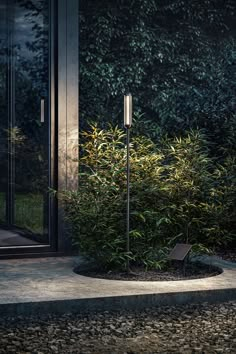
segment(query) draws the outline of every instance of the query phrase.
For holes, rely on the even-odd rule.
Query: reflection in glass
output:
[[[48,243],[48,200],[49,172],[49,133],[50,129],[48,112],[49,94],[49,55],[48,51],[49,41],[49,0],[0,0],[0,225],[0,246],[44,243]],[[7,231],[7,243],[4,237],[3,229]],[[41,104],[42,98],[45,102],[44,113]]]

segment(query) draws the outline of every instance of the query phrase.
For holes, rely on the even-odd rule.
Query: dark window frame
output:
[[[50,76],[50,116],[51,120],[50,153],[50,186],[56,190],[71,189],[76,189],[78,181],[77,173],[78,169],[78,162],[72,162],[72,158],[78,157],[78,152],[79,100],[78,86],[79,74],[79,41],[78,16],[79,0],[73,0],[67,1],[63,0],[50,0]],[[62,204],[51,196],[49,208],[49,245],[27,246],[18,246],[0,247],[0,258],[59,255],[71,253],[71,243],[66,233],[64,222]]]

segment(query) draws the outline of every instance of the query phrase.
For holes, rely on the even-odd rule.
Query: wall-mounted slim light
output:
[[[130,145],[130,130],[132,123],[132,94],[128,94],[124,96],[124,126],[126,129],[126,134],[127,156],[127,171],[126,169],[127,175],[127,203],[126,224],[126,249],[127,255],[128,257],[129,256],[130,250],[130,241],[129,237],[130,227],[130,161],[129,157],[130,153],[129,151]],[[127,272],[129,273],[130,271],[129,258],[127,257],[126,268]]]

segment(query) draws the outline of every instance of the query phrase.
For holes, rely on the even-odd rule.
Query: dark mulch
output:
[[[180,280],[195,279],[215,276],[221,273],[221,272],[218,268],[200,263],[190,263],[186,264],[185,273],[182,266],[176,264],[171,266],[166,270],[146,270],[142,267],[132,267],[130,273],[125,272],[111,271],[105,271],[93,269],[82,270],[78,266],[74,271],[78,274],[90,277],[97,278],[114,280],[141,281],[173,281]]]
[[[217,252],[217,256],[218,256],[224,260],[230,261],[232,262],[236,262],[236,249],[231,249],[233,250],[226,250],[222,251],[222,250]]]

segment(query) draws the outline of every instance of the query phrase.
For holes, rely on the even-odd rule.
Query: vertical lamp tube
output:
[[[124,124],[125,128],[130,128],[132,123],[132,95],[130,94],[128,94],[124,96]]]
[[[126,134],[127,156],[127,167],[126,171],[127,175],[127,200],[126,221],[126,248],[127,256],[129,256],[130,248],[130,240],[129,236],[130,228],[130,155],[130,150],[129,152],[130,144],[130,133],[129,129],[131,128],[132,122],[132,96],[133,95],[129,94],[124,96],[124,126],[126,129]],[[130,271],[129,258],[127,258],[126,265],[126,269],[128,274]]]

